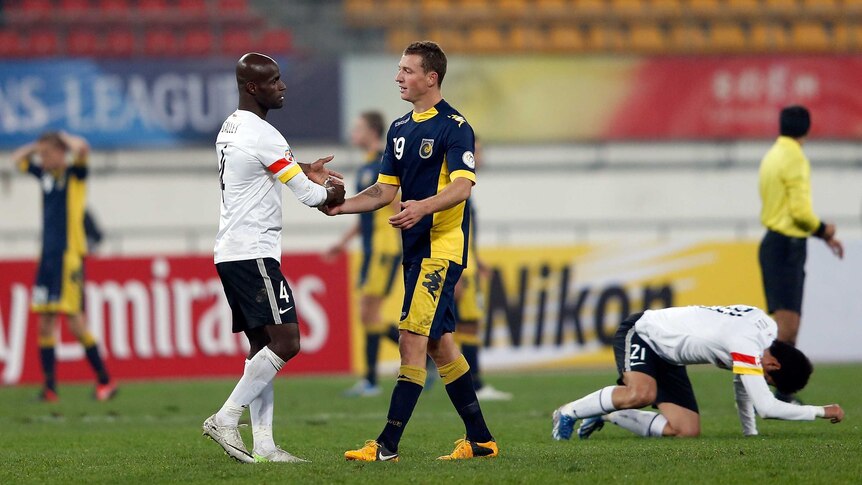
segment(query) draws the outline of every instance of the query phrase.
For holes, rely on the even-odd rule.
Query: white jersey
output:
[[[214,249],[215,263],[271,257],[280,261],[282,218],[282,185],[302,172],[292,153],[286,140],[273,126],[252,112],[237,110],[226,119],[217,137],[216,148],[221,188],[220,221]]]
[[[690,306],[646,311],[634,326],[636,333],[663,359],[675,365],[702,364],[710,363],[733,371],[736,400],[743,431],[747,435],[756,435],[755,412],[762,417],[792,420],[812,420],[824,414],[824,408],[817,406],[800,406],[779,401],[771,393],[765,379],[761,361],[765,350],[769,348],[777,335],[777,323],[759,308],[742,305],[710,307]]]
[[[646,311],[635,325],[636,332],[666,361],[679,365],[711,363],[726,369],[733,369],[735,373],[759,373],[761,357],[777,336],[777,326],[775,321],[758,308],[738,305],[730,307],[705,307],[691,306]]]

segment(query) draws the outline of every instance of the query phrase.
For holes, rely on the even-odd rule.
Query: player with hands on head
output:
[[[219,411],[205,420],[202,434],[217,442],[229,456],[243,463],[266,462],[304,462],[274,444],[272,428],[274,400],[273,380],[284,364],[299,353],[300,341],[296,304],[291,290],[280,269],[282,217],[282,186],[286,185],[300,202],[311,207],[342,203],[345,191],[340,174],[325,168],[332,156],[324,157],[310,164],[297,163],[286,140],[266,119],[269,110],[282,108],[286,89],[277,64],[272,58],[258,53],[249,53],[242,56],[235,67],[239,96],[238,109],[225,120],[217,137],[216,146],[221,191],[219,228],[215,243],[214,260],[232,313],[233,333],[244,332],[250,347],[243,375]],[[246,406],[250,410],[254,447],[251,453],[246,449],[238,430],[239,420]]]

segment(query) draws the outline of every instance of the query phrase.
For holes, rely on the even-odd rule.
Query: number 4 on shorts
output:
[[[286,285],[284,281],[283,280],[280,284],[280,293],[279,297],[285,301],[285,303],[290,303],[290,300]]]

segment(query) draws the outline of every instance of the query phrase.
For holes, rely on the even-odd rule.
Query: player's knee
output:
[[[628,393],[627,407],[638,408],[650,405],[654,403],[656,398],[656,389],[646,386],[639,386],[635,387],[627,387]]]
[[[269,345],[270,350],[274,352],[280,358],[286,362],[297,355],[300,351],[300,342],[298,338],[291,338],[289,339],[283,339],[277,342],[271,342]]]
[[[676,437],[683,437],[681,438],[690,437],[698,437],[700,434],[700,429],[699,425],[693,424],[686,424],[682,425],[678,424],[677,425],[670,427],[670,434]]]

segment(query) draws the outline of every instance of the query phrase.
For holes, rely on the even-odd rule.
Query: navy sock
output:
[[[377,381],[377,373],[376,366],[378,357],[381,334],[366,332],[366,341],[365,354],[367,370],[366,379],[371,385],[376,385]]]
[[[479,361],[478,357],[479,351],[479,346],[472,344],[463,343],[461,346],[461,351],[470,367],[470,373],[472,377],[474,389],[479,390],[483,385],[479,373]]]
[[[386,425],[376,441],[383,445],[391,452],[397,452],[398,447],[401,437],[421,394],[423,387],[415,383],[403,380],[398,380],[392,394]]]
[[[43,371],[45,384],[45,388],[56,391],[56,382],[55,375],[56,361],[55,346],[45,346],[40,348],[40,359]]]
[[[99,353],[97,345],[92,345],[85,348],[86,357],[97,376],[98,382],[100,384],[106,384],[110,382],[110,379]]]
[[[393,342],[397,344],[400,338],[400,333],[396,324],[392,324],[387,331],[386,336]]]
[[[467,439],[476,443],[483,443],[494,440],[486,424],[474,390],[471,376],[468,371],[454,381],[446,385],[446,389],[452,403],[464,422],[466,430]]]

